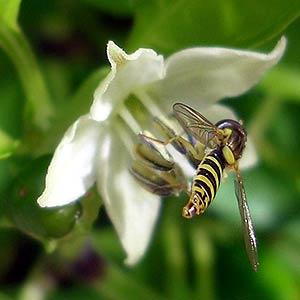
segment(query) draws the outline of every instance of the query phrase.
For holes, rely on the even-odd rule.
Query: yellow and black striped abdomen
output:
[[[195,214],[200,214],[204,212],[214,198],[220,185],[224,168],[225,168],[225,163],[221,149],[215,149],[210,152],[203,160],[197,169],[196,174],[193,179],[191,190],[191,195],[188,204],[184,207],[183,214],[186,217],[191,217]]]

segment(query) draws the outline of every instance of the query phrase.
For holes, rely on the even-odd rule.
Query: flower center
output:
[[[161,117],[164,115],[163,113],[155,101],[149,96],[143,92],[136,92],[129,95],[118,112],[118,114],[128,127],[135,135],[141,132],[146,129],[150,128],[154,117]]]

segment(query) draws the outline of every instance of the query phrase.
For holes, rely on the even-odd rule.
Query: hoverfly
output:
[[[168,140],[164,142],[145,134],[140,135],[142,142],[138,144],[136,150],[139,160],[134,161],[132,166],[131,171],[135,178],[147,189],[152,192],[162,196],[166,196],[172,194],[188,189],[183,175],[178,167],[169,158],[167,154],[163,154],[156,144],[166,145],[171,144],[180,152],[186,155],[189,160],[196,170],[195,174],[193,178],[190,190],[188,191],[189,199],[182,212],[183,217],[190,218],[204,213],[216,195],[221,182],[224,170],[232,170],[236,173],[235,186],[235,191],[242,223],[244,235],[245,246],[249,260],[254,271],[257,271],[258,265],[257,244],[253,224],[248,205],[242,177],[239,168],[239,161],[242,156],[247,140],[247,134],[242,124],[234,120],[226,119],[213,124],[197,111],[190,107],[182,103],[174,103],[173,108],[174,116],[188,136],[189,140],[175,134],[175,132],[163,122],[156,118],[156,122],[168,137]]]

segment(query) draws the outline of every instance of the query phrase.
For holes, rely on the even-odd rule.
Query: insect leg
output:
[[[181,136],[176,134],[174,130],[170,128],[167,124],[158,118],[154,119],[155,124],[161,134],[162,133],[166,138],[166,140],[162,141],[146,134],[140,134],[140,138],[146,143],[152,142],[153,143],[157,143],[163,146],[166,146],[170,144],[174,147],[177,151],[186,156],[191,165],[195,168],[200,164],[205,155],[205,145],[198,142],[194,144]]]
[[[147,165],[141,160],[136,160],[132,162],[130,170],[131,173],[134,177],[144,188],[152,193],[162,196],[168,196],[172,194],[176,194],[187,189],[186,181],[183,176],[180,169],[175,166],[172,170],[166,171],[161,171],[154,169]]]

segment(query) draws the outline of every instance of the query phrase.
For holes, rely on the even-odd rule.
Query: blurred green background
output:
[[[300,1],[263,0],[259,1],[217,0],[210,1],[178,0],[81,0],[77,1],[65,0],[0,0],[0,258],[0,299],[202,299],[206,300],[221,299],[300,299],[300,121],[300,38]],[[180,217],[183,199],[173,198],[166,199],[148,252],[137,266],[129,269],[123,265],[124,254],[104,209],[99,211],[99,197],[92,191],[78,204],[57,210],[40,210],[34,202],[42,188],[45,172],[55,146],[65,130],[77,117],[88,110],[95,87],[107,73],[108,67],[105,51],[107,41],[112,40],[129,52],[141,47],[149,47],[166,56],[180,49],[203,45],[232,47],[268,51],[273,47],[282,34],[288,38],[288,46],[284,57],[259,85],[238,99],[225,99],[224,103],[232,107],[244,121],[247,129],[252,135],[261,160],[255,168],[244,172],[245,183],[259,242],[260,270],[255,274],[251,269],[245,254],[239,217],[231,178],[223,185],[215,202],[206,215],[188,222]],[[53,118],[58,125],[49,128],[49,123]],[[79,224],[74,225],[80,214]]]

